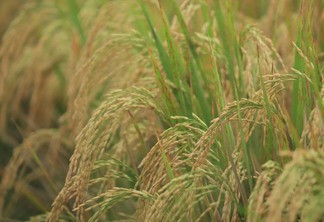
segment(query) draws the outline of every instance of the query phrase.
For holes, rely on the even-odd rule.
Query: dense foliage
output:
[[[122,0],[30,0],[24,1],[12,0],[0,2],[0,213],[0,220],[8,219],[38,221],[284,221],[324,221],[324,2],[320,0]]]

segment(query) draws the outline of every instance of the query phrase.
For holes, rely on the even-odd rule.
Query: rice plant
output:
[[[324,175],[324,2],[320,0],[277,1],[255,0],[127,0],[119,1],[107,0],[29,0],[22,3],[16,0],[0,2],[0,178],[0,221],[7,221],[183,221],[323,221]]]

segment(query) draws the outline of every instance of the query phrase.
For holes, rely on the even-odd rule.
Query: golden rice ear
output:
[[[305,124],[305,126],[302,134],[300,143],[304,146],[305,149],[316,149],[314,150],[320,149],[324,152],[324,122],[323,117],[321,114],[320,107],[317,105],[311,112],[308,120]],[[324,102],[324,82],[323,84],[321,92],[321,94]]]
[[[146,64],[142,54],[135,51],[136,44],[141,44],[142,39],[134,32],[128,32],[132,29],[131,22],[133,22],[132,14],[120,13],[115,7],[120,7],[127,11],[134,8],[135,1],[125,1],[121,2],[109,1],[105,3],[100,3],[101,7],[98,9],[97,2],[86,1],[80,12],[80,18],[84,18],[84,23],[88,30],[88,39],[80,52],[80,58],[75,61],[75,70],[69,82],[68,89],[68,107],[63,119],[69,122],[67,128],[75,137],[84,126],[89,118],[95,103],[99,103],[103,95],[116,89],[126,88],[135,83],[143,76],[147,74],[143,70]]]
[[[14,153],[12,157],[4,170],[0,186],[0,216],[10,218],[12,214],[15,205],[24,198],[28,198],[29,195],[33,194],[34,201],[39,208],[49,210],[50,205],[39,206],[43,201],[50,201],[57,193],[63,184],[61,183],[64,178],[63,174],[67,169],[67,165],[64,163],[67,161],[70,154],[69,150],[71,146],[57,130],[45,130],[39,130],[25,139],[21,145],[15,148]],[[38,188],[31,184],[33,183],[38,183]],[[54,166],[58,164],[59,162],[59,166]]]
[[[94,52],[93,56],[86,60],[83,66],[72,77],[69,92],[68,110],[64,117],[64,118],[69,120],[68,126],[71,130],[73,135],[77,135],[86,123],[93,108],[93,103],[99,103],[101,98],[106,93],[118,89],[123,89],[133,85],[141,85],[141,77],[149,74],[144,70],[147,62],[143,57],[134,50],[134,41],[142,41],[136,38],[136,35],[127,35],[118,35],[110,37],[108,41],[100,48]],[[123,61],[129,61],[126,63]]]
[[[261,221],[264,216],[267,215],[269,206],[267,205],[267,201],[273,189],[275,181],[278,177],[281,174],[282,170],[278,163],[271,161],[269,161],[262,166],[262,170],[258,176],[257,182],[249,199],[249,205],[248,210],[247,221],[252,222],[256,222]]]
[[[39,128],[49,128],[55,124],[58,117],[57,107],[62,105],[64,100],[64,76],[58,77],[57,69],[65,67],[65,59],[70,56],[68,43],[69,33],[63,26],[63,21],[58,20],[56,16],[58,16],[55,7],[47,7],[42,4],[30,3],[24,4],[19,14],[12,23],[6,33],[3,37],[0,52],[1,61],[0,80],[0,93],[1,103],[0,128],[2,136],[8,140],[19,141],[21,138],[12,137],[15,123],[19,125],[20,134],[27,135],[31,132]]]
[[[265,221],[273,221],[274,218],[277,221],[295,221],[298,217],[303,221],[316,221],[324,216],[323,211],[319,206],[322,206],[324,190],[323,191],[324,183],[323,178],[324,174],[323,170],[319,170],[320,166],[324,166],[324,155],[323,151],[308,150],[310,151],[299,151],[294,154],[292,161],[285,166],[281,175],[276,180],[272,191],[266,202],[269,207],[267,213],[264,217]]]
[[[62,208],[72,197],[77,196],[74,205],[77,210],[77,216],[79,219],[83,218],[84,210],[83,204],[86,200],[86,194],[89,184],[90,174],[95,165],[95,161],[99,160],[102,155],[107,152],[112,152],[112,155],[116,155],[116,158],[123,158],[117,154],[121,154],[121,150],[111,150],[112,143],[115,142],[114,137],[125,123],[121,120],[130,109],[133,114],[146,109],[155,111],[166,120],[168,119],[163,110],[158,104],[155,97],[158,92],[152,81],[141,80],[147,83],[147,88],[151,88],[151,92],[146,89],[133,87],[126,90],[117,90],[108,94],[106,98],[94,112],[86,125],[79,134],[76,140],[76,147],[72,156],[65,185],[54,202],[52,210],[49,217],[50,222],[58,219]],[[156,129],[144,129],[152,132]],[[132,121],[135,119],[127,118],[127,121]],[[146,134],[147,136],[146,140],[150,138],[150,134]],[[123,149],[128,148],[124,146]]]
[[[285,166],[282,170],[277,163],[272,162],[268,162],[263,166],[263,170],[261,174],[258,178],[257,183],[251,195],[249,204],[248,217],[248,221],[252,222],[255,221],[290,221],[292,222],[299,218],[303,221],[315,221],[323,217],[323,213],[322,208],[318,207],[323,203],[323,171],[317,169],[320,166],[324,166],[324,155],[323,151],[317,151],[311,150],[309,151],[297,151],[294,153],[292,161]]]

